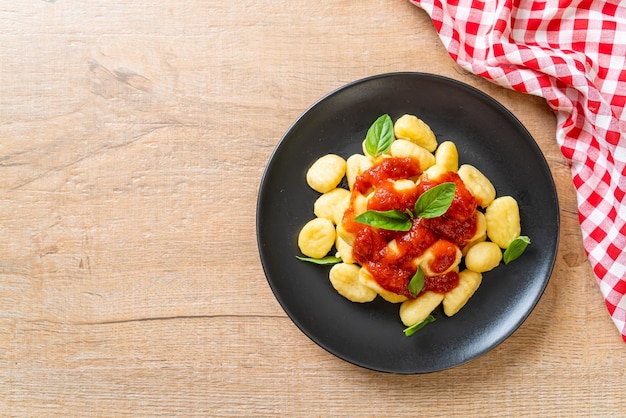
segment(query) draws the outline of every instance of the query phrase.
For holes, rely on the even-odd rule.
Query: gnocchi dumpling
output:
[[[473,295],[480,285],[482,281],[482,274],[480,273],[469,270],[464,270],[459,273],[459,283],[455,288],[445,293],[442,304],[444,312],[447,316],[452,316],[458,312],[468,301]]]
[[[460,263],[462,259],[462,255],[461,251],[457,246],[450,242],[442,239],[437,241],[424,251],[422,255],[414,260],[415,264],[421,267],[425,275],[429,276],[433,276],[447,273],[455,269]],[[441,260],[438,258],[441,258],[448,261],[448,266],[442,270],[433,271],[433,265],[441,264]]]
[[[314,218],[305,224],[301,230],[298,237],[298,245],[302,253],[307,256],[313,258],[321,258],[327,255],[333,246],[335,241],[336,234],[335,227],[330,220],[323,218]]]
[[[353,199],[352,205],[353,205],[354,216],[357,216],[367,211],[369,196],[366,196],[357,192],[357,193],[354,194]]]
[[[347,231],[343,223],[339,223],[336,227],[336,234],[345,242],[350,246],[352,247],[354,243],[355,238],[355,234]]]
[[[487,241],[483,241],[471,246],[467,252],[465,259],[465,264],[468,269],[480,273],[492,270],[493,268],[497,267],[502,259],[502,251],[498,245],[493,242]]]
[[[484,214],[480,211],[476,211],[476,230],[474,235],[467,243],[463,248],[462,251],[463,256],[466,256],[467,252],[471,246],[479,242],[483,242],[487,239],[486,226],[486,219]]]
[[[430,152],[434,152],[437,147],[437,140],[429,125],[420,119],[413,115],[405,114],[396,121],[394,125],[394,134],[397,139],[406,139],[422,147]]]
[[[335,246],[337,250],[337,253],[344,263],[351,264],[355,263],[352,246],[345,241],[338,233],[336,237]]]
[[[476,211],[476,231],[474,235],[471,239],[471,241],[482,240],[486,239],[487,233],[487,227],[485,214],[479,211]]]
[[[469,164],[465,164],[458,168],[458,174],[467,188],[468,188],[476,200],[479,206],[484,208],[490,205],[496,196],[495,188],[489,179],[475,167]]]
[[[393,186],[396,191],[401,192],[405,192],[413,190],[416,188],[416,184],[412,180],[406,179],[399,179],[401,180],[397,180],[393,181]]]
[[[337,292],[347,299],[353,302],[362,303],[369,302],[375,299],[377,293],[369,287],[362,285],[359,281],[359,273],[360,267],[353,264],[340,263],[335,265],[330,269],[329,278],[332,285]]]
[[[389,291],[380,286],[376,280],[366,268],[362,267],[359,273],[359,279],[360,283],[368,287],[373,290],[382,297],[385,301],[392,303],[400,303],[405,301],[408,299],[406,296],[397,294]]]
[[[344,213],[348,207],[350,202],[350,193],[348,190],[341,188],[335,188],[319,196],[317,200],[314,203],[314,213],[317,217],[329,219],[335,224],[340,223]]]
[[[306,173],[306,180],[309,186],[320,193],[325,193],[335,188],[341,181],[345,175],[346,171],[346,161],[340,156],[333,154],[327,154],[316,160]]]
[[[363,154],[369,161],[372,165],[379,162],[383,159],[389,157],[389,152],[384,152],[380,154],[375,156],[370,154],[367,149],[366,145],[367,141],[363,140],[361,145]]]
[[[400,318],[404,325],[408,327],[416,324],[425,320],[442,301],[444,297],[443,294],[430,291],[426,291],[416,298],[407,300],[401,304],[399,311]]]
[[[458,159],[458,152],[456,146],[453,142],[449,141],[445,141],[440,144],[437,149],[435,153],[435,158],[436,164],[445,167],[449,171],[457,172],[459,168]]]
[[[421,170],[423,171],[435,164],[435,156],[425,148],[408,140],[398,139],[392,143],[390,150],[391,156],[396,157],[409,157],[414,159],[419,162]]]
[[[349,189],[352,190],[357,177],[368,169],[373,165],[372,161],[364,155],[360,154],[355,154],[346,159],[346,176],[348,184]]]
[[[427,169],[422,173],[422,177],[424,177],[431,180],[434,180],[443,175],[449,171],[445,166],[438,164],[434,164]]]
[[[497,244],[501,248],[506,249],[510,244],[514,240],[520,236],[521,230],[519,207],[516,200],[510,196],[503,196],[494,200],[487,208],[485,214],[487,229],[487,234],[490,240]]]

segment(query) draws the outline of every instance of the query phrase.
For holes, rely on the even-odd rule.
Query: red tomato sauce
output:
[[[452,266],[456,259],[456,246],[463,247],[476,232],[476,202],[457,174],[453,172],[447,173],[434,181],[422,179],[416,187],[398,191],[393,186],[393,180],[415,178],[421,174],[419,163],[409,158],[386,158],[357,177],[353,189],[350,208],[344,214],[343,225],[346,230],[354,234],[353,252],[355,260],[369,271],[380,286],[391,292],[411,298],[408,288],[408,283],[417,270],[414,260],[430,248],[435,257],[427,265],[433,273],[444,272]],[[410,231],[391,231],[372,227],[354,221],[354,209],[353,204],[357,195],[375,191],[368,202],[368,210],[385,211],[395,209],[404,212],[408,209],[412,211],[417,200],[422,193],[443,182],[453,182],[457,185],[454,200],[447,212],[442,216],[430,219],[414,218]],[[426,276],[423,291],[429,290],[444,294],[458,285],[458,273],[452,272]],[[389,243],[395,239],[395,251],[390,250]]]
[[[451,270],[451,272],[441,275],[434,276],[426,278],[424,287],[423,291],[429,290],[438,293],[445,293],[453,289],[458,285],[459,281],[459,276],[457,272]]]
[[[387,180],[383,180],[376,186],[375,191],[368,203],[368,210],[388,211],[394,209],[400,210],[404,212],[408,209],[412,210],[418,197],[418,189],[416,188],[407,191],[399,192],[395,189],[393,181]]]
[[[388,180],[397,180],[410,178],[420,175],[421,171],[419,163],[411,158],[386,158],[357,177],[353,188],[364,195],[370,188],[378,185],[381,181]]]
[[[435,257],[429,262],[428,266],[433,273],[442,274],[453,266],[457,257],[457,246],[449,241],[441,239],[435,242],[430,248],[435,255]]]
[[[477,204],[471,193],[457,174],[453,172],[448,172],[434,180],[424,179],[418,185],[420,195],[424,192],[435,186],[444,182],[454,182],[456,186],[455,196],[449,209],[442,216],[426,220],[428,227],[434,231],[440,236],[453,242],[460,247],[465,246],[469,240],[473,237],[476,231],[476,212]]]

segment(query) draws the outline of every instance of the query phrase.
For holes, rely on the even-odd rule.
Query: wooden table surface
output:
[[[188,2],[24,0],[0,4],[0,416],[470,416],[624,416],[626,347],[610,320],[583,249],[569,169],[555,141],[555,118],[542,99],[504,90],[462,70],[447,54],[426,14],[405,0],[248,1],[192,0]],[[422,71],[448,76],[482,89],[509,109],[526,125],[545,155],[558,188],[562,224],[559,249],[553,275],[536,309],[513,335],[489,353],[462,366],[433,374],[404,376],[367,371],[334,357],[308,339],[289,319],[272,294],[261,267],[256,243],[255,210],[261,175],[282,134],[305,109],[323,95],[351,81],[371,75],[400,71]]]

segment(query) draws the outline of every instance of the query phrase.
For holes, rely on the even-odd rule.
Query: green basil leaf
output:
[[[353,218],[354,221],[367,225],[378,228],[395,231],[408,231],[411,229],[412,223],[409,217],[401,211],[397,210],[383,211],[369,210]]]
[[[368,154],[375,157],[380,155],[389,150],[394,140],[393,128],[393,124],[389,115],[385,114],[377,119],[370,127],[366,135],[365,144],[365,148]]]
[[[526,248],[531,242],[530,238],[526,236],[521,236],[510,242],[512,243],[508,246],[503,255],[503,260],[505,264],[507,264],[513,261],[523,254]]]
[[[322,258],[319,259],[307,257],[296,256],[297,259],[303,261],[321,265],[325,265],[336,264],[342,262],[342,259],[338,257],[332,256],[326,256]]]
[[[449,208],[453,201],[456,189],[456,184],[451,182],[447,182],[438,185],[428,190],[421,195],[416,202],[414,210],[416,216],[423,218],[434,218],[443,215]]]
[[[420,293],[424,286],[424,273],[420,265],[416,272],[409,282],[408,285],[408,290],[412,297],[416,297]]]
[[[405,329],[404,328],[404,333],[407,337],[411,336],[428,324],[435,321],[435,317],[431,315],[429,315],[426,319],[409,327]]]

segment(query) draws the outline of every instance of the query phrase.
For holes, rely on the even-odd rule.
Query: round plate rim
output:
[[[379,372],[399,374],[421,374],[442,371],[465,364],[481,356],[495,348],[507,339],[523,324],[533,311],[544,293],[554,269],[559,246],[560,230],[560,211],[556,186],[548,164],[540,148],[528,130],[512,112],[494,98],[486,93],[475,87],[455,79],[432,73],[405,71],[401,72],[390,72],[370,76],[349,82],[327,93],[314,102],[292,122],[272,151],[262,175],[258,190],[256,209],[256,225],[257,245],[261,264],[269,286],[278,303],[292,322],[311,340],[320,347],[331,354],[353,365]],[[305,117],[322,103],[334,96],[361,84],[390,77],[414,77],[447,83],[457,88],[468,90],[474,95],[479,96],[508,116],[527,137],[531,139],[528,145],[534,148],[545,168],[549,182],[548,186],[553,192],[557,211],[553,214],[557,232],[554,244],[554,250],[550,257],[546,275],[529,308],[506,333],[487,347],[477,351],[471,356],[459,362],[438,367],[411,370],[405,369],[379,367],[344,356],[332,347],[323,343],[314,335],[290,312],[270,275],[265,257],[262,239],[259,232],[262,221],[261,216],[261,207],[266,191],[265,186],[269,172],[276,156],[289,138],[289,134]]]

